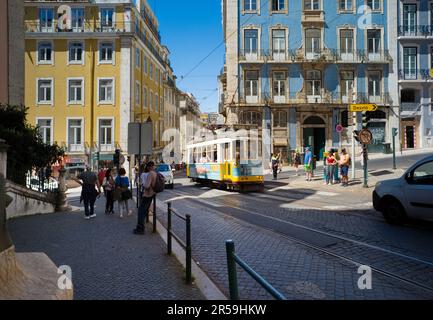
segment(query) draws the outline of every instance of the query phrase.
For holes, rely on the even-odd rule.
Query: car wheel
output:
[[[400,225],[404,223],[407,217],[404,209],[400,203],[397,200],[393,199],[387,199],[384,203],[382,207],[383,207],[383,215],[387,222],[391,224],[398,225]]]
[[[174,183],[173,183],[171,184],[170,185],[170,189],[174,189]]]

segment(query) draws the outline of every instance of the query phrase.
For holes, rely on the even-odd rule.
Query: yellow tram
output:
[[[215,140],[207,141],[189,145],[187,148],[187,175],[192,181],[211,184],[219,187],[225,189],[240,191],[264,191],[264,178],[262,161],[259,158],[259,148],[258,143],[248,138],[222,138]]]

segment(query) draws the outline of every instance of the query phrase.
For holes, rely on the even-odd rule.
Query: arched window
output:
[[[310,116],[304,121],[304,125],[325,125],[325,122],[321,117],[317,116]]]
[[[277,128],[286,128],[287,126],[287,112],[285,111],[277,111],[274,113],[273,126]]]

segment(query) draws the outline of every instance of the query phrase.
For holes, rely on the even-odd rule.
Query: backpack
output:
[[[160,193],[164,191],[165,187],[165,178],[161,173],[157,173],[156,181],[155,182],[155,186],[153,187],[153,191],[156,193]]]

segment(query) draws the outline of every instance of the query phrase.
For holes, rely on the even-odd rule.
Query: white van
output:
[[[373,195],[373,205],[376,210],[383,213],[384,217],[389,223],[396,224],[401,224],[405,221],[407,217],[411,217],[420,219],[433,220],[433,156],[429,156],[409,168],[403,176],[397,179],[387,180],[377,183]]]

